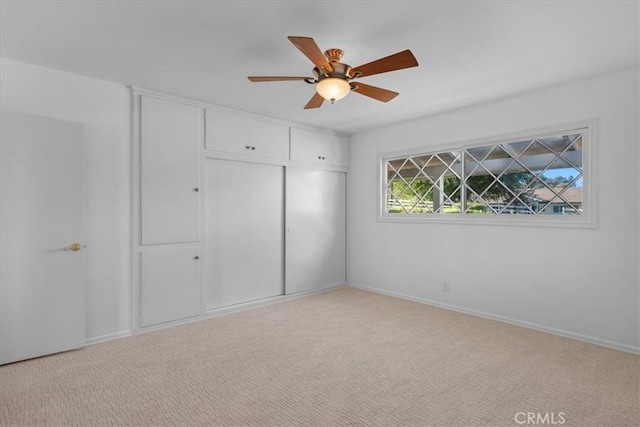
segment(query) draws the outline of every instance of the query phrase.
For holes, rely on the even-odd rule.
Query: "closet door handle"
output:
[[[194,259],[194,260],[198,260],[201,258],[199,256],[195,256]]]
[[[195,192],[199,192],[199,188],[195,187],[197,188],[193,188],[194,193]]]

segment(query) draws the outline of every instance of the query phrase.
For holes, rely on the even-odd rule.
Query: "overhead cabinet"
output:
[[[289,126],[211,109],[206,109],[206,149],[226,153],[283,160],[289,160]]]
[[[200,211],[199,157],[202,138],[202,108],[148,96],[141,96],[140,160],[141,198],[141,244],[158,244],[195,241],[199,240],[200,232],[199,209]]]
[[[291,151],[291,161],[300,162],[329,167],[341,167],[346,168],[348,165],[348,152],[346,138],[292,127],[290,131]]]

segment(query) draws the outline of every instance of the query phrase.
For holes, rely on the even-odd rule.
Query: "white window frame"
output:
[[[378,154],[378,222],[409,223],[456,224],[549,227],[578,228],[597,228],[596,204],[594,202],[594,183],[595,167],[593,159],[595,155],[597,120],[589,120],[577,123],[553,126],[541,129],[524,131],[510,134],[444,144],[425,146],[419,148],[387,153]],[[460,151],[478,147],[516,142],[526,139],[542,138],[571,133],[582,133],[584,143],[582,152],[583,210],[582,215],[480,215],[447,213],[407,214],[390,213],[386,212],[387,204],[387,174],[386,167],[387,161],[396,159],[450,151]]]

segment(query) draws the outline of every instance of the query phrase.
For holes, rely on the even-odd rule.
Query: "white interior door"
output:
[[[216,308],[283,294],[284,280],[284,238],[283,234],[284,220],[284,185],[283,166],[210,159],[206,165],[206,277],[207,309]]]
[[[1,228],[0,263],[0,363],[7,363],[80,347],[85,340],[83,169],[83,156],[82,152],[83,128],[81,124],[11,112],[3,111],[1,119],[0,166],[1,187],[0,224]],[[67,250],[73,243],[78,245],[71,250]]]
[[[288,167],[286,177],[286,294],[344,284],[346,280],[346,173],[340,172]]]

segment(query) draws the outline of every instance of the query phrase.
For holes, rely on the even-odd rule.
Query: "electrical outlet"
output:
[[[445,282],[444,284],[443,282],[443,292],[445,293],[449,293],[450,291],[450,284],[449,282]]]

